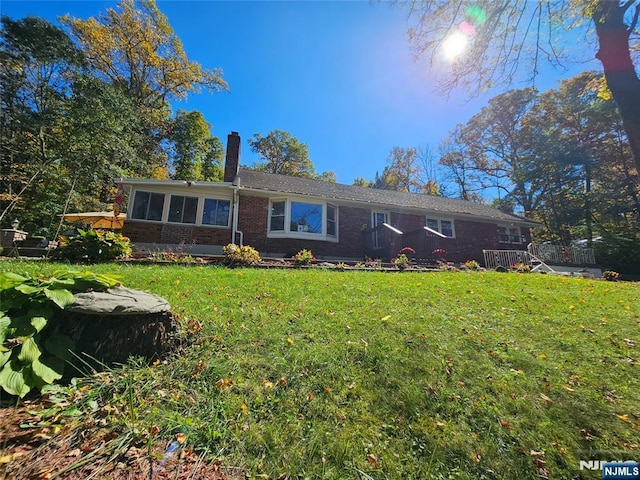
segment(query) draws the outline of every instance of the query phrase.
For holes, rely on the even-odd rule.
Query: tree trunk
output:
[[[628,6],[620,6],[619,1],[601,0],[597,4],[592,16],[594,22],[599,43],[599,50],[595,56],[602,62],[606,81],[619,110],[622,120],[635,161],[636,174],[640,176],[640,82],[631,59],[629,45],[629,36],[637,21],[637,17],[634,17],[631,27],[627,27],[624,22],[624,17]]]

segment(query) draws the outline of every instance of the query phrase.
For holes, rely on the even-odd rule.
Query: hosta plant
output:
[[[124,257],[131,255],[132,250],[129,238],[117,232],[99,229],[91,229],[87,230],[77,229],[76,233],[69,235],[63,235],[59,237],[59,246],[54,252],[54,256],[57,258],[74,261],[108,261]]]
[[[82,272],[67,270],[53,272],[53,276],[46,278],[33,278],[9,272],[0,273],[0,296],[2,300],[0,307],[0,387],[10,394],[23,397],[33,389],[39,389],[62,378],[65,362],[69,357],[73,347],[73,341],[57,329],[55,323],[55,315],[75,301],[74,294],[91,290],[103,290],[119,284],[116,278],[106,275],[95,274],[89,271]]]

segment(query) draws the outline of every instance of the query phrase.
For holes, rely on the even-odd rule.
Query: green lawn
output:
[[[88,267],[95,272],[121,274],[124,285],[153,292],[168,299],[183,325],[190,344],[180,356],[150,367],[136,362],[76,385],[91,384],[74,406],[84,414],[98,408],[109,411],[109,426],[140,440],[164,444],[179,431],[187,435],[187,444],[220,459],[223,465],[245,468],[250,478],[373,479],[536,479],[545,474],[554,479],[601,478],[599,473],[579,469],[580,459],[640,460],[640,375],[638,369],[640,346],[640,285],[531,274],[348,271],[235,269],[189,265],[152,266],[111,264]],[[37,275],[50,273],[61,264],[3,261],[0,270]]]

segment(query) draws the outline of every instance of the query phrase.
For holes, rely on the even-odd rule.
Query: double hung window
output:
[[[450,238],[454,238],[455,234],[454,228],[454,224],[453,220],[449,219],[445,219],[427,218],[426,222],[426,226],[433,230],[438,232],[445,236]]]
[[[497,232],[498,238],[499,243],[511,243],[513,244],[518,243],[522,243],[520,230],[519,227],[500,226],[500,224],[497,228]]]

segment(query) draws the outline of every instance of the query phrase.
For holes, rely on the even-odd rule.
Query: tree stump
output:
[[[117,286],[104,292],[92,292],[75,294],[76,302],[56,316],[54,322],[60,333],[69,336],[75,344],[74,352],[82,361],[76,358],[71,358],[70,363],[80,370],[84,369],[83,361],[98,370],[104,365],[123,364],[132,356],[149,359],[162,358],[179,347],[181,342],[178,332],[178,324],[170,310],[169,303],[161,297],[144,292]]]

